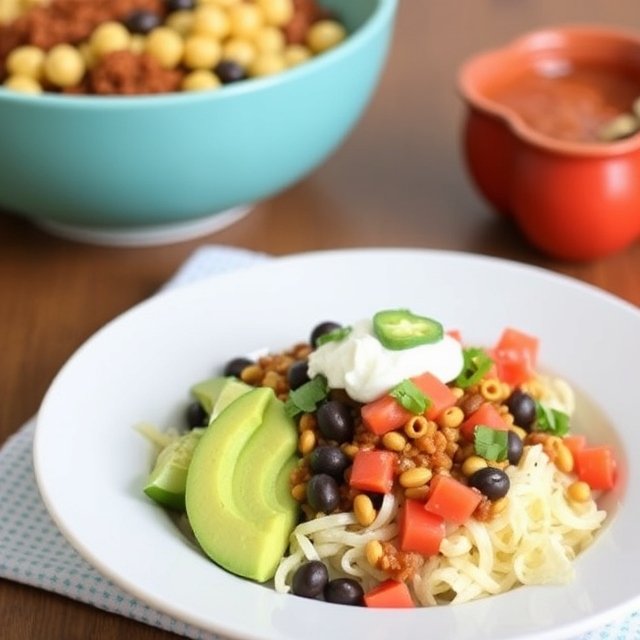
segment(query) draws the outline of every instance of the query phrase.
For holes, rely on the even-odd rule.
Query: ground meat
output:
[[[103,22],[122,19],[134,10],[145,9],[164,16],[164,3],[160,0],[52,0],[49,4],[35,7],[15,20],[10,29],[19,39],[17,44],[29,44],[37,46],[45,51],[60,43],[76,44],[88,38],[94,29]]]
[[[407,581],[411,579],[415,573],[424,563],[424,558],[419,554],[411,552],[406,552],[399,550],[390,542],[382,542],[383,554],[378,563],[378,568],[386,572],[390,578],[399,581]]]
[[[294,0],[294,15],[291,20],[283,29],[287,42],[291,44],[299,44],[304,43],[308,30],[313,23],[319,20],[332,17],[329,11],[317,4],[316,0]]]
[[[93,93],[108,95],[138,95],[164,93],[178,90],[183,74],[180,70],[164,69],[155,58],[145,54],[136,54],[125,50],[108,53],[89,74],[89,85]]]

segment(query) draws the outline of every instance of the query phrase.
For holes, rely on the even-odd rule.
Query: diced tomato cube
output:
[[[393,478],[396,459],[396,455],[389,451],[365,450],[360,450],[355,455],[349,478],[349,483],[351,487],[364,491],[370,491],[378,493],[389,493],[393,486]]]
[[[509,425],[503,419],[496,408],[490,402],[485,402],[462,423],[460,427],[460,432],[467,441],[472,442],[474,438],[474,434],[476,426],[480,425],[503,431],[509,430]]]
[[[382,608],[413,608],[415,606],[408,588],[404,582],[388,579],[379,584],[364,595],[364,602],[367,607]]]
[[[482,499],[482,494],[478,491],[449,476],[437,475],[431,482],[430,491],[424,507],[427,511],[441,516],[444,520],[457,524],[463,524],[469,519]]]
[[[443,518],[436,514],[426,511],[423,502],[408,498],[400,510],[399,519],[399,546],[401,550],[417,552],[427,556],[434,555],[439,552],[440,545],[445,535],[445,523]]]

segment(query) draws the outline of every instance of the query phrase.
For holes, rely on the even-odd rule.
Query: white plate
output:
[[[604,623],[640,604],[638,521],[640,517],[640,466],[626,452],[639,452],[638,395],[640,352],[640,311],[590,286],[537,269],[496,259],[445,252],[388,249],[341,251],[293,256],[207,280],[159,295],[117,318],[84,344],[63,368],[46,395],[38,418],[34,457],[39,487],[56,522],[78,551],[116,583],[158,609],[199,627],[240,638],[338,640],[359,636],[370,640],[439,638],[485,640],[570,637]],[[142,419],[168,426],[182,414],[191,384],[218,371],[229,358],[266,346],[280,349],[308,336],[314,324],[327,319],[349,322],[392,307],[408,307],[440,319],[448,327],[459,327],[467,341],[489,345],[507,324],[541,337],[541,365],[562,374],[599,405],[601,413],[582,412],[582,427],[594,442],[613,442],[620,465],[620,482],[604,503],[613,513],[596,543],[576,560],[577,578],[568,586],[522,587],[502,595],[464,605],[414,610],[374,610],[329,604],[287,595],[233,576],[216,567],[180,535],[167,515],[144,497],[141,490],[151,460],[149,446],[132,426]]]

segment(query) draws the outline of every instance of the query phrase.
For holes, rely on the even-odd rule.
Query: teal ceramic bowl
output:
[[[239,215],[251,204],[278,193],[310,173],[336,149],[360,118],[374,91],[388,52],[398,0],[323,0],[323,4],[337,13],[351,33],[346,41],[334,49],[279,75],[228,85],[215,92],[181,93],[145,97],[27,96],[0,88],[0,209],[21,214],[55,231],[86,240],[160,242],[212,229]]]

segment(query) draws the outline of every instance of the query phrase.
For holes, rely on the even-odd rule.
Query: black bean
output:
[[[307,484],[306,496],[309,504],[316,512],[330,513],[336,509],[340,502],[340,496],[338,484],[334,478],[327,474],[321,473],[312,476]]]
[[[340,324],[330,321],[326,321],[317,325],[313,330],[310,337],[310,343],[313,347],[317,347],[316,342],[319,337],[337,329],[342,328]]]
[[[491,467],[486,467],[480,469],[471,475],[468,480],[469,486],[476,488],[488,498],[493,501],[503,497],[508,493],[510,486],[510,480],[506,473],[500,469]]]
[[[189,404],[186,411],[186,418],[188,426],[192,429],[199,427],[207,426],[209,417],[207,413],[198,401],[194,401]]]
[[[506,401],[507,406],[514,419],[515,424],[526,430],[529,430],[536,418],[536,404],[534,399],[528,394],[519,389],[515,389]]]
[[[243,369],[255,363],[251,360],[243,357],[239,357],[231,360],[227,363],[224,369],[224,376],[232,376],[240,378]]]
[[[300,596],[308,598],[315,598],[321,595],[329,579],[328,570],[322,561],[309,561],[298,568],[294,574],[291,587],[294,594]]]
[[[326,439],[335,441],[339,443],[350,441],[353,437],[354,431],[354,422],[351,408],[346,404],[338,400],[331,400],[321,405],[318,409],[316,413],[317,422],[319,431]]]
[[[508,431],[508,459],[511,464],[517,465],[519,462],[523,453],[523,443],[521,438],[513,431]]]
[[[214,71],[216,75],[223,84],[228,84],[246,79],[248,76],[246,69],[236,61],[230,60],[223,60],[215,66]]]
[[[196,4],[196,0],[165,0],[165,4],[168,12],[172,12],[184,10],[191,10],[195,8]]]
[[[151,11],[141,9],[133,11],[124,18],[123,23],[130,32],[136,34],[147,34],[161,24],[162,20],[159,15]]]
[[[301,361],[296,361],[288,368],[287,377],[290,389],[294,390],[298,388],[303,384],[309,381],[308,368],[308,364],[306,360],[299,360]]]
[[[378,511],[381,507],[384,499],[384,494],[380,493],[372,492],[366,492],[366,495],[370,498],[374,508]]]
[[[362,586],[356,580],[348,578],[338,578],[328,582],[324,589],[324,597],[326,601],[339,604],[362,606],[364,603],[363,599],[364,593]]]
[[[309,457],[309,464],[312,471],[315,474],[325,473],[335,478],[338,482],[342,482],[345,470],[351,464],[351,460],[339,447],[331,445],[319,445],[311,453]]]

